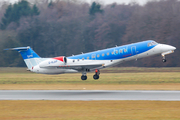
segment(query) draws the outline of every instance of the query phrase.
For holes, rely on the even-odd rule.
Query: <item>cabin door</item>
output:
[[[96,54],[92,54],[91,56],[92,60],[96,60]]]
[[[136,46],[132,46],[131,49],[132,56],[133,56],[137,55]]]

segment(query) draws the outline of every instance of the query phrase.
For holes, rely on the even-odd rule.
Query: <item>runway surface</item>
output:
[[[170,101],[180,101],[180,91],[135,91],[115,90],[0,90],[0,100],[86,100],[84,101],[93,100],[151,100]]]

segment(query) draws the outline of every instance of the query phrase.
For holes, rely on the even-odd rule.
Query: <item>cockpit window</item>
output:
[[[158,43],[154,41],[153,40],[152,45],[157,45]]]
[[[158,44],[158,43],[154,41],[149,43],[148,42],[148,47],[153,46]]]

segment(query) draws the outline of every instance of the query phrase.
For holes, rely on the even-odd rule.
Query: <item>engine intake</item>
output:
[[[61,61],[65,63],[67,63],[67,58],[64,56],[60,56],[62,57],[58,57],[52,58],[60,61]]]
[[[51,58],[41,62],[39,65],[40,68],[42,68],[55,67],[65,65],[67,62],[67,58],[64,56],[59,57]]]

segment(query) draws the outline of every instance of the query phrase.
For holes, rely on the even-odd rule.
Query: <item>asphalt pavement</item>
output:
[[[180,101],[180,91],[152,91],[134,90],[0,90],[0,100],[81,100],[85,101],[96,100],[149,100],[168,101]]]

